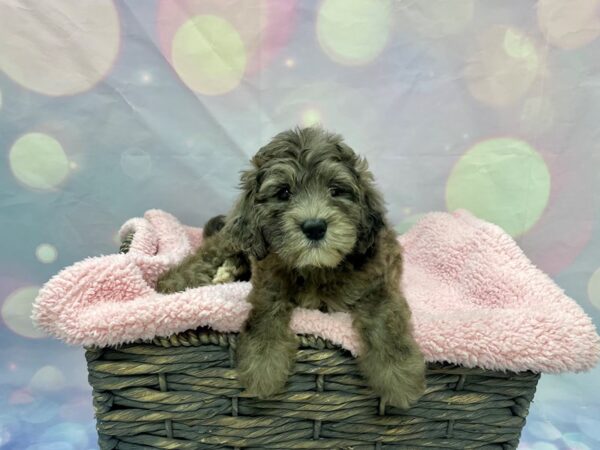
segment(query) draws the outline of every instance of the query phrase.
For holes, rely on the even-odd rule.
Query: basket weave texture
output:
[[[366,385],[351,354],[318,337],[298,335],[299,348],[294,372],[287,383],[285,391],[269,399],[261,400],[245,395],[236,375],[234,355],[237,335],[221,333],[207,329],[198,329],[151,341],[124,345],[117,348],[87,348],[86,355],[101,449],[323,449],[516,449],[540,374],[529,372],[500,372],[430,362],[427,372],[427,391],[420,401],[408,411],[384,405]],[[128,250],[126,241],[121,251]]]

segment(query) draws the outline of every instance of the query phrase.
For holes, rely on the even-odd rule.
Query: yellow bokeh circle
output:
[[[370,62],[382,52],[389,39],[392,25],[392,9],[390,0],[325,0],[318,11],[316,31],[319,43],[324,52],[333,60],[343,65],[361,65]]]
[[[35,253],[38,260],[43,263],[47,264],[51,263],[55,261],[58,255],[58,251],[53,245],[49,244],[40,244],[36,249]]]
[[[112,67],[119,51],[120,25],[117,11],[113,1],[42,1],[26,4],[20,0],[3,0],[0,4],[0,69],[16,82],[33,91],[52,96],[70,95],[88,90],[105,77]]]
[[[587,289],[590,302],[597,308],[600,309],[600,268],[594,272],[589,281]]]
[[[447,182],[446,191],[447,208],[452,211],[461,208],[467,209],[477,216],[500,226],[512,236],[518,236],[526,232],[538,221],[546,206],[549,198],[551,180],[550,173],[541,155],[527,143],[519,139],[507,138],[495,138],[478,143],[466,152],[454,167]]]
[[[217,95],[226,93],[238,86],[245,72],[247,61],[246,49],[239,34],[230,22],[220,17],[212,15],[198,15],[185,22],[177,31],[172,42],[171,52],[174,68],[181,79],[192,90],[199,93],[209,95]]]
[[[70,168],[68,159],[60,143],[55,139],[47,134],[34,132],[23,135],[12,145],[9,154],[9,162],[13,175],[22,183],[34,189],[47,190],[55,189],[67,176]]]
[[[470,92],[478,100],[491,106],[500,107],[506,106],[514,103],[528,91],[540,72],[541,66],[541,57],[535,43],[529,36],[515,28],[497,25],[488,30],[478,39],[473,52],[467,60],[467,65],[465,69],[465,77]]]
[[[30,338],[41,338],[45,335],[35,327],[31,319],[33,302],[37,295],[40,287],[32,286],[28,286],[17,290],[10,294],[5,300],[1,309],[1,315],[4,322],[9,329],[22,336]]]

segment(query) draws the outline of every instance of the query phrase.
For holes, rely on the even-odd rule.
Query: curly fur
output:
[[[170,293],[183,291],[188,288],[192,288],[206,285],[238,281],[248,281],[250,277],[250,265],[247,255],[231,240],[219,232],[225,224],[224,216],[216,216],[208,221],[204,228],[204,242],[199,251],[183,260],[179,265],[169,270],[158,279],[156,290],[163,293]]]
[[[282,132],[252,158],[252,167],[243,173],[241,179],[242,194],[232,211],[199,251],[160,280],[158,288],[179,290],[216,281],[236,279],[248,274],[248,261],[251,266],[252,290],[248,299],[253,308],[240,335],[237,354],[239,379],[249,392],[263,398],[273,395],[283,388],[292,369],[297,348],[296,336],[290,331],[289,322],[294,307],[313,308],[331,312],[340,311],[349,312],[361,340],[362,350],[358,359],[359,367],[372,388],[385,402],[406,409],[421,396],[425,388],[423,357],[412,335],[410,310],[400,288],[402,256],[394,231],[387,225],[382,197],[373,184],[373,177],[365,160],[357,155],[339,136],[314,127]],[[310,241],[299,226],[307,219],[324,219],[328,225],[325,235],[321,241]]]

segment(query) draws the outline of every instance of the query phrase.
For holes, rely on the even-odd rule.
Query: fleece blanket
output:
[[[404,252],[403,290],[412,309],[415,336],[428,361],[442,361],[487,369],[557,373],[590,369],[597,363],[600,353],[600,339],[591,320],[577,303],[566,295],[551,279],[532,264],[509,235],[496,226],[476,218],[467,211],[460,210],[453,213],[437,212],[427,214],[405,234],[398,238]],[[251,288],[250,283],[240,282],[196,288],[169,295],[157,293],[154,288],[158,277],[202,244],[202,229],[185,226],[167,212],[151,209],[143,217],[129,220],[119,232],[122,237],[135,231],[129,252],[89,258],[61,271],[41,289],[34,305],[33,319],[42,330],[71,344],[108,346],[161,336],[205,326],[224,332],[239,331],[251,307],[245,300]],[[318,335],[347,349],[355,355],[360,354],[360,344],[347,313],[330,314],[298,308],[293,315],[291,327],[296,333]]]

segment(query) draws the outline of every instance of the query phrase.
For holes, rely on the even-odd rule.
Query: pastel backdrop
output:
[[[547,271],[600,325],[600,0],[485,1],[465,0],[352,0],[296,1],[264,0],[98,1],[92,2],[3,0],[0,4],[0,244],[0,449],[73,450],[96,448],[94,422],[83,351],[43,337],[29,322],[31,303],[41,284],[63,267],[88,256],[115,252],[117,228],[127,219],[152,208],[166,209],[190,225],[200,225],[213,215],[226,211],[236,196],[237,176],[253,153],[275,133],[289,127],[319,123],[344,135],[350,145],[367,157],[386,198],[391,220],[402,234],[426,211],[465,208],[507,230],[539,268]],[[522,439],[521,450],[600,449],[600,370],[586,374],[543,377]]]

